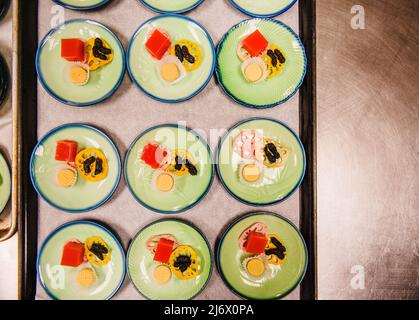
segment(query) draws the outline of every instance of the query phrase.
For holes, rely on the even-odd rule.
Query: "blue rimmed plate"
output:
[[[238,200],[244,203],[255,206],[263,206],[272,205],[285,200],[291,196],[297,189],[300,185],[305,174],[306,166],[306,158],[304,148],[301,141],[295,132],[286,125],[274,119],[268,118],[253,118],[239,122],[233,126],[221,139],[217,151],[216,158],[217,174],[222,184],[231,195]],[[242,133],[251,134],[252,140],[255,132],[260,132],[261,136],[279,142],[282,148],[286,148],[287,152],[287,158],[282,166],[274,167],[266,166],[261,159],[253,158],[244,158],[236,151],[237,139]],[[258,164],[260,175],[257,181],[247,182],[241,176],[245,165],[251,163]]]
[[[213,43],[207,31],[198,23],[190,18],[174,14],[167,14],[152,18],[140,26],[134,34],[128,46],[127,53],[127,68],[132,80],[145,94],[154,99],[161,102],[181,102],[189,99],[193,97],[203,90],[210,80],[213,74],[215,66],[215,51]],[[198,45],[202,53],[202,59],[200,65],[195,69],[186,73],[182,79],[171,85],[166,84],[159,76],[159,62],[150,55],[145,46],[146,40],[149,32],[156,28],[166,30],[171,37],[172,47],[176,41],[185,39],[193,42]]]
[[[106,202],[112,195],[116,189],[120,180],[121,172],[121,162],[119,154],[115,145],[104,133],[94,127],[82,124],[67,124],[55,128],[40,139],[33,151],[30,163],[30,174],[32,183],[38,194],[46,201],[53,206],[63,211],[76,213],[89,211],[97,208]],[[70,188],[65,188],[59,187],[56,181],[57,170],[66,164],[55,160],[56,143],[61,140],[68,140],[78,142],[78,151],[88,148],[95,148],[101,150],[107,159],[108,165],[108,172],[106,178],[97,182],[86,181],[78,173],[78,178],[74,186]]]
[[[213,269],[213,258],[209,243],[205,236],[198,228],[186,221],[178,219],[165,218],[156,221],[146,226],[138,232],[132,241],[128,250],[127,257],[127,265],[129,278],[138,292],[146,298],[154,300],[185,300],[192,299],[202,292],[207,285],[211,277]],[[171,279],[165,284],[156,283],[153,278],[153,269],[160,264],[152,260],[153,256],[147,248],[147,244],[150,239],[156,236],[164,234],[169,235],[174,237],[179,245],[186,245],[192,247],[197,255],[198,261],[197,276],[187,280],[180,279],[172,275]]]
[[[161,14],[168,13],[182,13],[190,11],[194,9],[200,5],[205,0],[178,0],[174,1],[160,0],[139,0],[143,5],[152,10],[156,12]]]
[[[304,47],[298,36],[291,28],[279,21],[267,18],[256,18],[245,20],[234,26],[224,35],[217,48],[216,73],[220,84],[225,93],[236,102],[250,108],[269,108],[274,107],[287,101],[297,92],[305,77],[307,64],[307,60]],[[241,58],[239,58],[237,51],[243,39],[256,30],[258,30],[266,39],[269,43],[270,48],[279,48],[285,56],[286,60],[279,72],[269,73],[269,66],[267,78],[253,83],[246,80],[242,73],[246,62],[241,60],[246,58],[241,51]],[[270,58],[267,54],[263,54],[258,61],[264,66]],[[264,71],[262,75],[267,75]]]
[[[230,3],[236,8],[242,12],[250,16],[255,17],[263,18],[264,17],[273,17],[281,14],[285,12],[291,8],[295,4],[297,0],[265,0],[261,1],[247,0],[229,0]]]
[[[139,203],[149,209],[161,213],[179,213],[190,209],[203,199],[208,192],[213,182],[214,174],[211,151],[208,145],[199,134],[188,128],[173,124],[155,126],[140,134],[131,145],[125,158],[124,172],[127,185],[132,194]],[[161,192],[155,188],[155,182],[158,172],[141,160],[142,149],[150,142],[157,142],[164,146],[172,153],[177,149],[187,150],[193,158],[198,172],[195,176],[188,174],[180,176],[173,175],[174,182],[171,192]]]
[[[7,204],[11,194],[11,179],[10,170],[8,165],[6,161],[1,152],[0,153],[0,216],[3,212],[3,211]]]
[[[52,0],[56,3],[64,7],[69,9],[81,11],[88,10],[92,10],[97,9],[108,4],[108,3],[113,0]]]
[[[63,225],[54,230],[44,241],[39,251],[37,259],[37,270],[38,278],[43,288],[51,298],[59,300],[106,300],[112,298],[120,288],[124,280],[126,272],[126,266],[124,249],[115,235],[100,224],[88,221],[74,221]],[[61,259],[63,247],[68,241],[77,240],[83,244],[89,237],[100,237],[107,244],[111,256],[109,262],[104,265],[99,266],[86,262],[77,267],[61,266]],[[78,280],[78,274],[81,270],[94,268],[95,280],[91,286],[87,287],[80,286]]]
[[[306,272],[308,260],[308,254],[305,242],[300,232],[292,222],[285,218],[275,214],[267,212],[255,212],[243,216],[231,223],[221,237],[217,249],[216,258],[217,268],[221,276],[227,287],[240,297],[247,299],[267,300],[268,299],[279,299],[284,297],[295,289],[301,282]],[[246,260],[253,257],[242,250],[239,243],[239,239],[244,232],[257,223],[262,224],[267,228],[268,236],[275,235],[286,249],[285,259],[279,264],[269,262],[265,262],[265,272],[258,278],[249,275],[246,271],[244,265]],[[267,259],[270,257],[264,256],[258,256],[257,258]]]
[[[110,97],[116,91],[123,79],[125,72],[125,53],[121,43],[115,34],[109,29],[96,21],[80,19],[67,21],[55,28],[49,31],[41,42],[36,55],[36,69],[38,78],[45,89],[52,97],[65,104],[80,107],[92,105],[99,103]],[[79,86],[70,84],[65,74],[68,70],[69,62],[61,57],[61,39],[66,38],[76,38],[87,40],[93,37],[99,37],[105,40],[113,50],[114,57],[112,62],[94,71],[90,71],[90,79],[86,85]]]

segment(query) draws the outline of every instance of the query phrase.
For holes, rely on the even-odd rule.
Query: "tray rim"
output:
[[[24,168],[28,165],[28,157],[37,141],[36,131],[37,103],[37,82],[33,72],[36,50],[38,46],[37,16],[30,13],[38,11],[38,1],[14,0],[14,7],[18,17],[14,31],[30,35],[23,43],[21,38],[16,46],[18,54],[13,58],[21,60],[20,65],[16,64],[16,78],[22,76],[22,83],[14,83],[13,94],[22,101],[22,108],[24,112],[20,112],[19,102],[16,108],[16,129],[14,133],[14,139],[18,140],[22,134],[22,151],[17,146],[12,153],[16,160],[13,165],[19,190],[16,195],[16,210],[19,214],[18,221],[18,254],[19,274],[18,285],[19,299],[34,300],[36,292],[36,267],[35,260],[37,252],[37,212],[38,208],[36,192],[26,183],[19,183],[27,180],[28,174]],[[316,49],[316,0],[299,1],[299,35],[305,47],[308,61],[307,72],[305,80],[300,88],[300,129],[299,135],[305,147],[307,159],[307,167],[306,176],[300,187],[300,219],[299,228],[306,242],[309,254],[307,272],[300,286],[300,299],[305,300],[317,299],[317,250],[316,235],[317,231],[316,174],[316,87]]]

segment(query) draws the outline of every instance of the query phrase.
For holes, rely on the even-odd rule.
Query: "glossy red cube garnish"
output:
[[[245,247],[246,252],[254,254],[260,254],[265,252],[265,248],[268,242],[268,239],[265,234],[253,231],[250,231],[248,235]]]
[[[160,31],[156,29],[155,29],[145,44],[147,49],[152,56],[157,59],[160,60],[168,49],[170,48],[171,43],[169,38]]]
[[[64,245],[62,255],[61,261],[61,265],[65,266],[76,267],[82,264],[84,260],[84,256],[85,250],[84,244],[76,242],[69,242]]]
[[[174,242],[165,238],[160,238],[160,239],[157,245],[153,260],[156,261],[163,263],[168,263],[169,261],[170,256],[173,250],[174,244]]]
[[[141,158],[143,161],[154,169],[160,168],[159,167],[160,163],[157,161],[157,157],[156,155],[157,151],[159,148],[159,146],[154,144],[148,143],[143,149]]]
[[[62,141],[58,141],[56,147],[55,160],[59,161],[70,162],[74,162],[77,154],[77,151],[78,147],[77,142],[66,140],[60,140]]]
[[[260,55],[267,47],[268,46],[268,42],[264,36],[257,30],[256,30],[248,36],[242,41],[242,45],[245,50],[253,57]]]
[[[86,58],[86,46],[84,41],[80,39],[62,39],[61,42],[61,57],[69,61],[85,62]]]

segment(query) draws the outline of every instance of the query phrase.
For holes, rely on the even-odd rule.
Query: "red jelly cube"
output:
[[[60,161],[70,162],[74,162],[77,154],[77,151],[78,147],[77,142],[66,140],[62,140],[57,142],[55,157],[55,160]]]
[[[264,252],[268,241],[268,238],[262,233],[251,231],[250,231],[248,235],[245,248],[246,252],[254,254],[260,254]]]
[[[168,263],[169,261],[170,256],[173,250],[174,242],[170,240],[161,237],[157,245],[155,254],[153,260],[156,261],[163,263]]]
[[[85,251],[84,244],[76,242],[67,242],[63,248],[62,256],[61,261],[61,265],[65,266],[76,267],[82,264],[84,260],[84,253]]]
[[[155,29],[145,44],[147,49],[153,57],[159,60],[161,59],[164,54],[169,48],[171,44],[169,38],[161,32],[159,30]]]
[[[153,169],[157,169],[158,168],[160,164],[157,162],[157,158],[156,154],[159,147],[158,145],[151,144],[147,144],[144,148],[142,154],[141,159],[146,163],[152,167]]]
[[[256,30],[242,41],[243,48],[252,56],[257,56],[261,54],[267,47],[268,46],[268,42],[264,36],[257,30]]]
[[[77,39],[62,39],[61,42],[61,57],[69,61],[73,61],[84,62],[86,58],[86,48],[85,43],[83,40]]]

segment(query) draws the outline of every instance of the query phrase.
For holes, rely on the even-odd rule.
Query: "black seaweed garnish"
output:
[[[93,242],[93,243],[89,249],[99,260],[103,261],[104,259],[104,255],[108,254],[109,251],[108,250],[104,245],[98,242]]]
[[[111,54],[112,51],[108,48],[104,47],[103,42],[100,38],[95,38],[94,45],[92,49],[92,50],[94,57],[98,58],[102,60],[108,60],[108,59],[107,55]]]
[[[187,168],[189,172],[192,176],[194,176],[198,174],[197,168],[187,159],[186,160],[185,166],[187,167]]]
[[[184,163],[185,163],[184,159],[178,156],[176,156],[175,159],[175,169],[179,171],[180,170],[181,170]]]
[[[270,241],[275,245],[275,248],[269,249],[268,248],[265,252],[266,255],[276,255],[279,259],[283,260],[285,257],[286,248],[282,244],[279,240],[274,237],[270,237]]]
[[[267,158],[270,163],[274,163],[279,159],[281,158],[276,146],[275,145],[274,143],[267,143],[264,148],[264,152]]]
[[[179,255],[181,256],[177,257],[174,263],[174,267],[178,269],[183,273],[184,272],[189,268],[192,263],[191,257],[186,255]]]
[[[96,158],[92,156],[91,157],[84,161],[83,164],[83,169],[86,174],[90,174],[91,172],[91,168],[90,166],[95,162]]]
[[[99,158],[96,158],[96,165],[94,174],[97,175],[101,174],[103,171],[103,160]]]
[[[281,64],[284,64],[286,61],[285,57],[283,55],[280,51],[281,50],[275,49],[274,52],[278,59]]]
[[[275,67],[276,67],[278,62],[277,59],[277,57],[271,49],[270,48],[267,52],[267,55],[271,58],[271,62],[274,68]]]
[[[176,57],[181,61],[179,62],[183,62],[184,58],[182,50],[183,49],[179,46],[181,45],[176,44],[175,47],[175,53]]]
[[[182,52],[184,59],[185,59],[191,64],[195,63],[195,58],[190,54],[188,49],[187,46],[183,45],[182,48]]]

